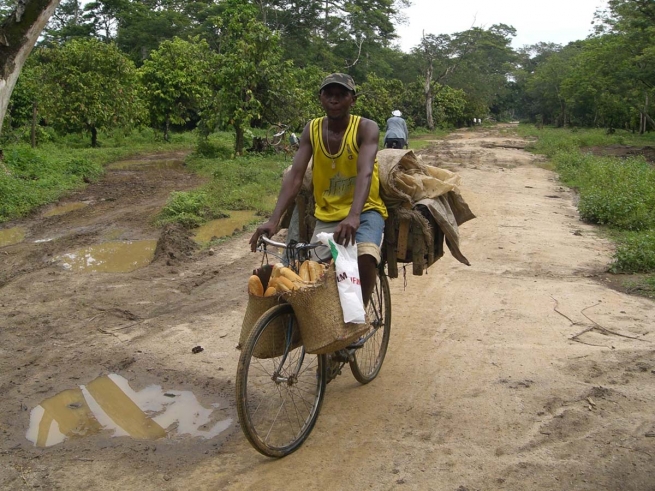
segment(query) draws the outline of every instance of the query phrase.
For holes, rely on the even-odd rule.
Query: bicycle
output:
[[[277,123],[270,126],[267,131],[266,138],[267,145],[273,148],[277,152],[283,151],[285,154],[298,149],[299,145],[299,140],[295,133],[291,132],[288,144],[286,143],[285,138],[286,133],[289,131],[289,126],[281,123]]]
[[[299,340],[298,324],[291,305],[284,303],[272,307],[258,319],[242,349],[238,364],[236,385],[237,409],[240,425],[246,437],[256,450],[266,456],[281,458],[297,450],[310,434],[317,420],[328,383],[341,373],[341,369],[348,363],[355,379],[362,384],[367,384],[377,377],[385,357],[389,341],[391,324],[391,302],[389,285],[383,262],[378,268],[377,282],[366,310],[371,322],[369,331],[358,341],[333,354],[312,355],[307,353]],[[308,259],[312,250],[321,244],[295,244],[290,246],[261,236],[258,249],[266,255],[268,246],[285,249],[290,265]],[[284,345],[282,355],[274,358],[261,359],[254,356],[259,342],[280,329],[284,331]]]

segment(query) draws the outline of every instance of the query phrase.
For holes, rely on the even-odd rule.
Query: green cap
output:
[[[341,73],[334,73],[329,75],[323,80],[319,89],[319,92],[328,85],[333,84],[337,84],[341,85],[351,91],[356,92],[355,82],[351,76],[347,74]]]

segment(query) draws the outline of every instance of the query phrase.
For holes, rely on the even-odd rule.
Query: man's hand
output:
[[[267,235],[269,238],[274,236],[277,231],[277,224],[269,220],[269,221],[259,226],[251,238],[249,242],[251,247],[251,251],[255,252],[258,244],[259,238],[263,235]]]
[[[356,232],[360,225],[360,221],[359,217],[353,217],[349,215],[336,227],[334,234],[334,239],[337,244],[344,245],[355,244],[356,238]]]

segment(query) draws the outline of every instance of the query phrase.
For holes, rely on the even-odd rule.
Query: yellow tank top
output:
[[[340,221],[346,218],[350,210],[354,196],[359,150],[357,143],[357,134],[361,117],[352,115],[346,130],[340,147],[335,154],[331,155],[325,146],[322,134],[323,118],[318,118],[311,121],[310,126],[310,137],[313,150],[313,180],[314,196],[316,204],[315,211],[315,217],[322,221],[329,222]],[[379,192],[379,178],[378,163],[376,158],[374,165],[369,195],[362,211],[376,210],[386,219],[387,211]]]

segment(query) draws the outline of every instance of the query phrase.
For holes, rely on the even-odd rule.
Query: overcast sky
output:
[[[512,44],[514,48],[543,41],[565,44],[571,41],[586,38],[592,28],[591,24],[596,8],[606,6],[606,0],[411,0],[413,6],[404,11],[410,23],[398,27],[399,43],[402,50],[408,52],[420,42],[423,30],[427,34],[449,34],[466,30],[473,26],[487,28],[494,24],[503,23],[513,26],[518,32]]]

